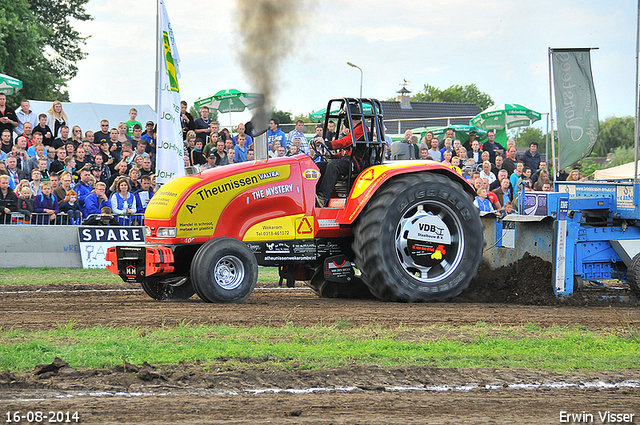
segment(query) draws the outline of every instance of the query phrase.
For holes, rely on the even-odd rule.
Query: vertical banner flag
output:
[[[164,0],[160,0],[161,8],[159,41],[162,45],[160,62],[158,107],[157,114],[157,157],[156,166],[158,183],[164,184],[174,179],[185,175],[183,141],[181,124],[179,115],[180,109],[180,103],[179,82],[180,74],[178,65],[180,60],[172,29],[165,6]]]
[[[552,49],[553,76],[556,105],[558,136],[559,169],[563,169],[590,155],[599,133],[599,124],[597,100],[593,82],[590,57],[590,49]]]

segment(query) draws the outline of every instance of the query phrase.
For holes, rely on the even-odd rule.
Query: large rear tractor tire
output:
[[[256,258],[249,248],[239,240],[232,238],[216,238],[203,245],[196,254],[191,265],[191,278],[196,292],[203,301],[221,303],[238,303],[247,299],[251,294],[256,286],[258,275],[258,267]]]
[[[390,181],[375,194],[355,224],[353,248],[356,254],[356,264],[372,293],[380,300],[410,302],[439,301],[453,298],[466,289],[477,271],[481,261],[484,244],[483,227],[478,211],[471,198],[460,185],[445,176],[433,173],[401,175]]]
[[[640,254],[636,254],[633,258],[630,266],[627,271],[627,280],[630,288],[632,292],[638,296],[640,296]]]
[[[147,295],[156,300],[169,301],[180,301],[189,299],[195,292],[193,285],[188,277],[167,279],[156,282],[145,282],[141,284],[143,289]]]

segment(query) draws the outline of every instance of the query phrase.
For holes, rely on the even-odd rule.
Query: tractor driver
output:
[[[316,199],[319,207],[325,207],[327,204],[338,176],[349,173],[351,164],[350,160],[354,142],[356,140],[360,140],[364,135],[362,119],[361,115],[352,115],[352,121],[354,128],[353,132],[349,131],[348,126],[348,120],[344,123],[348,133],[341,138],[331,141],[325,141],[326,148],[330,150],[342,150],[339,158],[331,159],[327,161],[321,161],[316,164],[320,170],[321,176],[317,185],[317,192]],[[358,173],[361,171],[363,158],[354,157]],[[355,138],[352,137],[352,133]]]

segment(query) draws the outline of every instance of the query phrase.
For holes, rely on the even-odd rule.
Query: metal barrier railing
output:
[[[51,220],[51,215],[46,213],[31,213],[27,215],[17,212],[3,215],[0,224],[7,225],[22,225],[26,224],[39,225],[48,225],[52,224],[61,225],[78,225],[82,223],[82,215],[81,213],[69,215],[70,214],[60,213],[56,214],[55,219]]]
[[[140,226],[144,225],[144,213],[138,213],[134,214],[111,214],[107,216],[107,221],[114,217],[120,226]],[[85,223],[92,218],[100,220],[102,216],[101,214],[91,214],[82,222]]]
[[[28,216],[22,213],[14,212],[10,214],[3,214],[0,220],[0,225],[81,225],[85,220],[80,212],[78,216],[61,213],[57,214],[54,220],[52,220],[50,214],[44,213],[32,213]],[[144,214],[112,214],[120,226],[139,226],[144,225]],[[92,214],[85,218],[99,217],[99,214]]]

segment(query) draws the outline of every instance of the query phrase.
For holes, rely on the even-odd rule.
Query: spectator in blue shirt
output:
[[[106,184],[103,182],[97,182],[95,190],[87,196],[85,198],[84,205],[82,211],[84,219],[88,218],[92,215],[96,215],[101,213],[101,209],[106,206],[110,206],[109,201],[106,195]]]
[[[237,143],[233,149],[235,150],[235,162],[243,162],[247,161],[247,149],[245,145],[246,141],[246,135],[241,133],[237,135],[236,141]]]
[[[286,145],[286,136],[284,132],[279,128],[279,120],[276,118],[271,118],[269,125],[269,129],[267,135],[268,145],[272,148],[274,141],[278,141],[282,147]]]
[[[491,202],[487,197],[487,190],[483,187],[479,187],[477,190],[477,195],[474,201],[474,205],[482,212],[494,212],[495,210]]]

